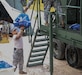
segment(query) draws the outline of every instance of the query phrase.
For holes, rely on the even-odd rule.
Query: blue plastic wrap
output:
[[[70,29],[75,30],[80,30],[80,24],[76,23],[74,24],[73,24],[70,26],[69,27]]]
[[[23,26],[26,28],[28,28],[31,24],[31,22],[28,15],[23,13],[21,14],[16,18],[14,22],[14,26],[18,27]]]
[[[8,64],[8,63],[4,61],[0,61],[0,69],[7,68],[13,67],[12,66]]]

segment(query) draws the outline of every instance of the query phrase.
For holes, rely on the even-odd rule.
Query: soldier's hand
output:
[[[26,28],[23,26],[21,26],[20,29],[23,30]]]
[[[25,13],[28,9],[27,6],[24,10]]]

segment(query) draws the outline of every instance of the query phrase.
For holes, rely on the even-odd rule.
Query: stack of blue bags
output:
[[[21,14],[15,19],[14,24],[15,27],[19,27],[24,26],[25,28],[29,28],[27,27],[31,26],[31,22],[28,15],[23,13]]]

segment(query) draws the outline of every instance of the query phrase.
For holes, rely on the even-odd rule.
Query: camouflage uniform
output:
[[[14,48],[13,61],[13,65],[17,68],[18,63],[19,65],[19,71],[22,71],[23,69],[23,65],[24,61],[23,56],[23,49],[17,50],[19,49]]]
[[[23,54],[23,40],[22,35],[23,33],[20,29],[20,31],[16,29],[18,28],[14,27],[12,31],[16,30],[17,33],[13,34],[13,39],[12,37],[14,44],[13,43],[14,47],[13,58],[13,64],[15,67],[16,69],[18,64],[19,66],[19,72],[23,71],[23,65],[24,61],[23,57],[24,59]],[[19,37],[18,39],[16,38]]]
[[[56,9],[58,13],[62,13],[62,8],[59,6],[61,6],[61,2],[58,0],[43,0],[44,6],[44,11],[45,9],[44,16],[45,22],[48,22],[48,12],[45,11],[50,11],[50,9],[52,6]],[[59,14],[60,21],[62,21],[63,20],[62,15]]]

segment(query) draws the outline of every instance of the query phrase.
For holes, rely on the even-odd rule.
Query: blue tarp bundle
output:
[[[7,68],[13,67],[12,66],[8,64],[8,63],[4,61],[0,61],[0,69]]]
[[[73,24],[70,26],[69,27],[70,29],[75,30],[80,30],[80,24],[76,23],[74,24]]]
[[[27,27],[31,26],[31,22],[28,15],[23,13],[21,14],[16,18],[14,22],[14,26],[18,27],[23,26],[25,26],[25,28],[29,28]]]

